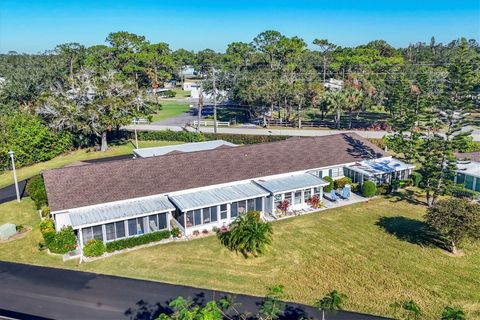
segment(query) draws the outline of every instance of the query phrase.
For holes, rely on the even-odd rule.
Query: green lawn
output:
[[[162,100],[161,103],[161,107],[160,111],[156,114],[154,114],[152,118],[152,122],[160,121],[163,120],[183,114],[189,110],[189,104],[186,103],[173,100]]]
[[[17,169],[17,176],[20,181],[40,173],[43,170],[58,168],[74,163],[78,161],[101,158],[120,155],[131,154],[134,147],[133,143],[129,142],[126,142],[119,145],[112,145],[106,152],[92,151],[89,149],[84,149],[70,152],[48,161]],[[145,147],[162,146],[182,143],[183,142],[167,141],[139,141],[139,147]],[[0,188],[4,187],[13,183],[13,177],[11,171],[6,171],[1,173],[0,174]]]
[[[0,259],[140,278],[257,295],[264,295],[266,287],[275,284],[285,284],[288,300],[312,304],[329,290],[336,289],[348,295],[346,309],[388,316],[392,316],[389,306],[392,302],[408,299],[416,300],[425,312],[425,319],[436,319],[445,305],[462,306],[468,313],[468,319],[480,319],[480,245],[465,245],[465,256],[453,257],[443,250],[427,243],[421,228],[424,208],[405,200],[381,198],[364,203],[325,211],[273,223],[274,241],[270,251],[262,257],[246,259],[223,248],[214,236],[186,242],[166,244],[125,253],[78,266],[74,262],[62,263],[59,259],[37,251],[36,245],[41,237],[37,227],[25,238],[9,243],[0,244]],[[0,205],[0,224],[8,221],[26,223],[36,226],[39,217],[32,209],[32,201],[26,200],[19,205],[13,202]]]

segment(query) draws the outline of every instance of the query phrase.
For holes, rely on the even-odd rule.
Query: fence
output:
[[[200,122],[200,126],[214,126],[214,121],[212,120],[201,120]],[[217,126],[225,126],[230,127],[230,122],[228,121],[217,121]],[[197,126],[198,124],[198,120],[194,120],[196,121],[193,121],[193,126]]]

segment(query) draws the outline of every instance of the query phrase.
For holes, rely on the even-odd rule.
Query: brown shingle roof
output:
[[[182,153],[155,157],[116,161],[45,171],[44,176],[50,208],[55,211],[139,197],[166,193],[175,191],[243,180],[352,162],[361,160],[381,157],[386,155],[382,150],[356,134],[338,134],[329,136],[306,138],[292,138],[282,141],[187,153]]]
[[[480,162],[480,152],[471,152],[467,153],[455,153],[455,156],[460,160],[469,160],[473,161]]]

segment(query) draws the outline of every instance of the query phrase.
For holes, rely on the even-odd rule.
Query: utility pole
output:
[[[214,68],[212,68],[212,72],[213,78],[212,80],[213,84],[213,93],[214,115],[214,132],[216,135],[217,131],[217,95],[216,90],[217,92],[216,85],[216,72]]]
[[[17,180],[15,164],[14,159],[14,151],[9,151],[8,153],[10,156],[12,164],[12,168],[13,172],[14,181],[16,192],[17,202],[20,202],[20,196],[18,184],[18,180]]]
[[[136,149],[139,149],[138,141],[137,128],[136,123],[137,125],[138,118],[135,117],[133,120],[134,126],[135,141]]]

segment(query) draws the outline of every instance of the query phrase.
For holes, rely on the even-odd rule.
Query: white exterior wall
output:
[[[56,231],[60,231],[63,227],[68,226],[72,225],[71,224],[69,216],[69,213],[59,213],[54,215],[54,218]]]

